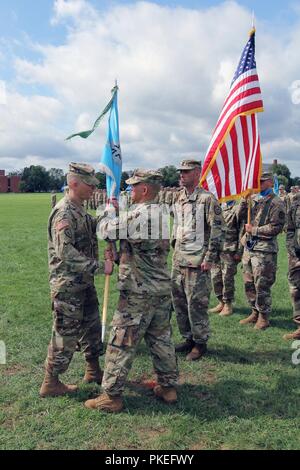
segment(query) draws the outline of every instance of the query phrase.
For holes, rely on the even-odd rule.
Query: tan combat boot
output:
[[[245,324],[256,323],[258,319],[258,312],[256,310],[252,310],[252,313],[246,318],[240,321],[239,323],[243,325]]]
[[[160,398],[167,403],[170,404],[176,403],[177,399],[177,393],[175,387],[164,387],[160,385],[157,385],[153,390],[155,395],[159,398]]]
[[[218,305],[215,307],[208,310],[208,313],[219,313],[223,310],[224,306],[224,304],[221,300]]]
[[[84,405],[88,408],[91,409],[101,410],[102,411],[115,413],[120,412],[123,408],[123,401],[121,397],[122,396],[111,396],[104,392],[94,399],[87,400]]]
[[[189,361],[194,361],[199,359],[206,353],[207,349],[207,345],[205,344],[195,344],[193,348],[190,353],[186,356],[186,360]]]
[[[295,340],[293,339],[297,340],[299,339],[300,341],[300,326],[297,330],[292,333],[286,334],[283,336],[283,339],[288,340]]]
[[[83,382],[87,383],[91,383],[94,382],[100,385],[102,381],[103,373],[100,368],[98,359],[99,358],[87,361],[85,373],[83,380]]]
[[[59,381],[58,376],[54,376],[47,372],[46,372],[44,380],[41,387],[40,392],[39,392],[41,397],[52,397],[65,395],[67,394],[76,392],[79,388],[75,385],[71,385],[63,384],[63,383]]]
[[[270,323],[268,319],[266,314],[263,314],[259,313],[259,316],[257,321],[254,327],[254,329],[259,330],[263,330],[269,327],[270,327]]]
[[[219,315],[220,316],[228,316],[233,314],[232,302],[226,302],[224,305],[223,309],[222,310]]]

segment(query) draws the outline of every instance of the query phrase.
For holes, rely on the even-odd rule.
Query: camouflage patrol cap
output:
[[[99,182],[95,175],[95,171],[93,167],[90,165],[82,163],[75,163],[73,162],[69,164],[69,174],[75,176],[85,183],[92,186],[96,186],[100,183]]]
[[[268,172],[264,172],[264,174],[263,172],[260,178],[260,181],[274,180],[272,179],[274,178],[272,173]]]
[[[188,160],[183,160],[177,168],[177,171],[192,170],[198,168],[202,169],[201,168],[201,162],[193,159],[186,159]]]
[[[279,184],[279,189],[285,189],[285,187],[282,183],[280,186]]]
[[[142,182],[145,183],[159,184],[161,182],[162,178],[162,174],[158,171],[153,170],[135,169],[133,174],[130,178],[126,180],[126,184],[130,185],[134,185]]]

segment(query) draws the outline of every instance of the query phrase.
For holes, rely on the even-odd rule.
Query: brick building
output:
[[[16,175],[14,176],[6,176],[5,174],[5,170],[0,170],[0,193],[4,193],[11,192],[16,193],[20,192],[20,187],[21,177]]]

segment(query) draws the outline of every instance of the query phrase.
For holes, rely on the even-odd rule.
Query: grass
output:
[[[7,365],[0,365],[0,449],[150,449],[154,450],[219,449],[299,449],[300,406],[299,367],[291,363],[291,344],[282,340],[282,334],[295,328],[291,320],[292,312],[287,281],[287,259],[283,236],[280,237],[280,251],[276,284],[273,288],[272,328],[259,333],[250,326],[239,326],[239,320],[249,312],[245,299],[240,268],[237,278],[236,313],[227,319],[211,315],[212,336],[209,344],[209,354],[200,362],[186,363],[183,355],[179,357],[180,380],[178,405],[169,407],[154,399],[151,392],[138,386],[141,377],[152,377],[151,361],[144,343],[140,346],[124,397],[126,405],[125,413],[109,415],[85,409],[82,403],[88,398],[97,395],[100,389],[93,385],[80,385],[80,392],[74,397],[40,399],[38,393],[43,376],[43,365],[50,336],[52,320],[50,307],[47,260],[47,220],[50,209],[50,194],[20,195],[0,195],[0,340],[5,341],[7,349]],[[77,352],[63,380],[80,383],[84,369],[84,358]],[[115,286],[116,279],[114,274],[111,286],[109,313],[111,318],[118,296]],[[96,280],[100,302],[103,290],[103,276]],[[173,317],[174,340],[181,339]],[[211,305],[216,301],[212,295]]]

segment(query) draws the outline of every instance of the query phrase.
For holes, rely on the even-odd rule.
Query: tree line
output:
[[[21,183],[20,188],[21,192],[52,192],[50,191],[60,192],[66,184],[66,175],[62,169],[52,168],[49,170],[40,165],[31,165],[30,167],[26,167],[22,170],[10,173],[10,176],[15,175],[21,176]],[[278,176],[279,184],[283,184],[288,191],[292,185],[300,185],[300,177],[292,178],[290,171],[286,165],[282,164],[273,164],[271,170],[275,174]],[[171,165],[160,168],[162,175],[162,187],[174,187],[178,186],[178,173],[175,166]],[[106,185],[106,175],[97,171],[96,175],[99,181],[98,189],[105,189]],[[125,181],[129,178],[132,173],[131,171],[123,171],[121,179],[121,190],[127,189]]]

